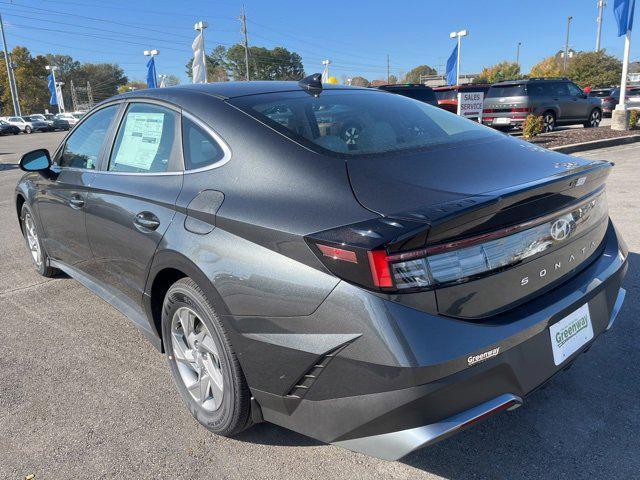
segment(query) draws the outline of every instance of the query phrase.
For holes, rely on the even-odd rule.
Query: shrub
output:
[[[639,112],[638,110],[630,110],[629,125],[629,129],[634,129],[638,128]]]
[[[523,124],[523,138],[529,139],[538,135],[543,132],[544,125],[542,116],[530,114],[526,118]]]

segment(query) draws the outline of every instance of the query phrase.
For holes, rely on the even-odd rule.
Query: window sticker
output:
[[[146,171],[150,170],[157,154],[161,139],[165,115],[164,113],[130,112],[127,116],[122,140],[114,160],[114,165],[123,165]]]

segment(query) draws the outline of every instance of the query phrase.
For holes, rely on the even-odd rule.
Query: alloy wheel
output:
[[[543,122],[544,132],[550,132],[554,130],[555,124],[555,118],[553,114],[550,113],[546,113],[543,118]]]
[[[24,217],[24,222],[25,234],[29,248],[35,263],[39,268],[42,263],[42,255],[40,245],[38,239],[36,227],[32,217],[30,213],[26,213]]]
[[[595,110],[591,113],[589,121],[590,126],[594,128],[598,127],[601,121],[601,114],[599,110]]]
[[[208,328],[195,311],[188,307],[179,307],[173,315],[171,326],[173,353],[182,381],[193,399],[205,410],[212,412],[218,410],[222,404],[224,388],[223,374],[218,349],[211,333]]]

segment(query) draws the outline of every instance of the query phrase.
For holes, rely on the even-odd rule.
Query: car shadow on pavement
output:
[[[323,443],[314,439],[273,424],[267,423],[260,423],[234,437],[235,440],[264,445],[289,446],[316,446],[323,445]]]
[[[640,362],[640,323],[636,320],[640,305],[640,254],[629,253],[629,271],[624,282],[627,293],[623,307],[612,329],[601,336],[567,371],[561,372],[547,384],[527,397],[522,407],[514,411],[501,413],[438,444],[417,451],[400,460],[408,465],[453,480],[488,478],[496,479],[619,478],[637,478],[640,470],[640,441],[638,435],[640,428],[640,407],[634,399],[640,398],[640,376],[637,372],[637,366]]]
[[[20,166],[16,164],[12,164],[0,163],[0,171],[5,171],[18,169],[19,167]]]

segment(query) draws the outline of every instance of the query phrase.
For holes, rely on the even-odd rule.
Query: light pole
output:
[[[522,43],[520,42],[517,43],[516,59],[516,63],[520,68],[520,60],[519,62],[520,54],[520,50]]]
[[[150,50],[146,50],[143,52],[145,56],[150,56],[151,58],[152,59],[161,52],[158,51],[160,50],[154,49]],[[158,86],[157,85],[157,79],[155,76],[155,63],[154,66],[154,85]]]
[[[570,28],[571,20],[572,20],[572,16],[568,16],[567,19],[566,39],[565,46],[563,62],[563,73],[566,73],[567,62],[568,58]]]
[[[194,29],[200,32],[202,37],[202,63],[204,70],[204,83],[208,83],[207,75],[206,54],[205,43],[204,30],[208,27],[208,23],[204,21],[199,21],[194,25]]]
[[[329,75],[329,66],[331,63],[331,61],[327,59],[322,61],[323,69],[321,80],[322,83],[328,83]]]
[[[460,69],[461,47],[461,38],[468,35],[468,30],[467,29],[456,32],[450,32],[450,38],[452,39],[457,38],[457,51],[456,74],[456,85],[459,85],[460,79]]]
[[[598,0],[598,7],[597,28],[596,47],[594,51],[599,52],[600,48],[601,34],[602,29],[603,13],[604,7],[606,7],[606,1],[602,0]]]
[[[13,71],[13,65],[9,58],[9,54],[6,40],[4,27],[1,15],[0,16],[0,31],[2,38],[4,49],[4,54],[7,71],[8,78],[14,113],[17,116],[21,116],[21,111],[20,107],[18,94],[14,76]]]
[[[55,71],[59,68],[56,66],[45,65],[45,69],[51,72],[53,79],[54,88],[56,96],[57,105],[60,114],[65,112],[64,101],[62,95],[62,91],[61,89],[62,83],[56,81]]]

